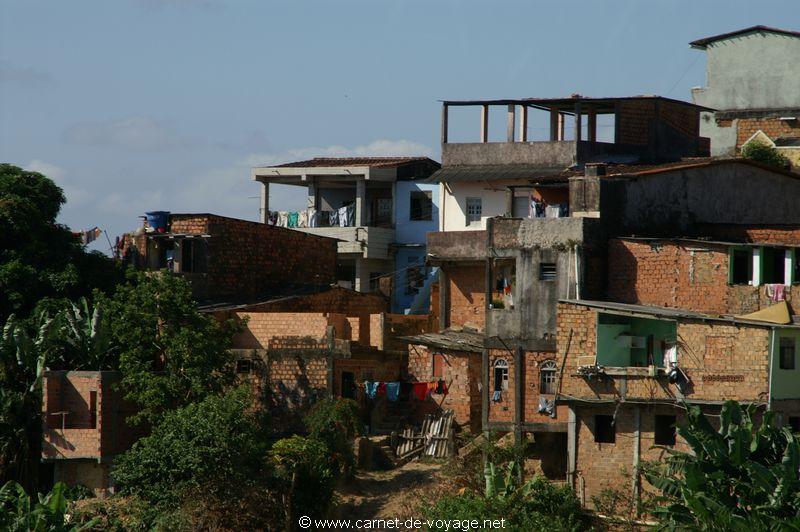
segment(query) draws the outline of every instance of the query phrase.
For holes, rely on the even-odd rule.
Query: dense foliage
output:
[[[45,495],[39,495],[38,500],[33,502],[22,486],[14,482],[7,482],[0,490],[0,529],[10,532],[79,532],[92,529],[96,521],[91,521],[78,525],[69,525],[66,516],[68,500],[66,495],[67,489],[64,483],[56,483],[51,492]]]
[[[745,158],[761,163],[768,166],[779,168],[786,168],[789,162],[787,158],[780,153],[777,149],[762,142],[754,141],[744,146],[741,151],[741,155]]]
[[[170,410],[202,400],[210,395],[218,394],[234,381],[230,356],[227,352],[235,328],[232,323],[220,323],[211,317],[199,312],[193,299],[189,283],[182,278],[170,275],[147,276],[141,273],[136,283],[120,286],[110,302],[108,310],[109,324],[119,358],[119,368],[122,373],[122,385],[128,399],[138,406],[139,412],[130,421],[134,423],[145,422],[156,424]]]
[[[737,402],[729,401],[722,407],[719,430],[715,430],[698,407],[689,407],[686,424],[677,429],[691,449],[691,453],[665,449],[669,453],[665,464],[645,472],[646,479],[664,494],[666,505],[655,510],[665,529],[698,530],[767,530],[800,529],[800,440],[787,428],[776,428],[771,411],[765,412],[760,423],[755,420],[755,410],[753,406],[742,409]]]
[[[90,294],[95,287],[109,292],[123,279],[122,271],[111,259],[98,252],[86,252],[79,240],[64,226],[55,222],[65,199],[63,192],[52,180],[36,172],[29,172],[9,164],[0,164],[0,226],[3,230],[0,234],[0,321],[4,321],[12,313],[26,317],[43,298],[76,298]]]
[[[223,492],[250,484],[264,474],[265,445],[259,443],[264,440],[253,414],[247,412],[251,402],[248,388],[239,388],[223,396],[210,396],[201,401],[167,413],[153,429],[151,435],[141,439],[127,452],[118,458],[113,473],[113,478],[124,494],[132,494],[152,503],[167,506],[178,506],[187,493],[211,490]]]
[[[311,437],[324,443],[336,463],[340,473],[347,475],[353,470],[353,440],[360,432],[360,407],[354,400],[342,398],[326,398],[315,403],[304,420]]]

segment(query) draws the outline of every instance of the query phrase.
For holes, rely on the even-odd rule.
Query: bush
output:
[[[327,398],[316,403],[304,420],[310,436],[324,443],[338,465],[339,470],[347,476],[352,470],[354,460],[353,451],[353,440],[360,432],[360,408],[357,402],[350,399],[338,398]]]
[[[745,158],[769,166],[779,168],[786,168],[789,163],[788,159],[780,153],[773,147],[762,142],[754,141],[744,146],[741,151],[741,155]]]
[[[294,436],[276,441],[269,453],[274,463],[276,477],[282,484],[283,500],[287,523],[295,523],[295,516],[302,515],[313,517],[322,517],[327,510],[332,499],[334,487],[334,475],[337,465],[325,444],[317,439]]]
[[[58,482],[47,495],[38,495],[38,501],[33,502],[22,486],[12,481],[5,484],[0,490],[0,529],[12,532],[44,531],[63,532],[78,532],[91,529],[97,523],[92,520],[79,525],[68,525],[66,515],[68,500],[66,496],[66,484]]]
[[[122,493],[136,495],[151,503],[166,507],[176,507],[190,489],[195,498],[208,492],[210,496],[222,495],[254,484],[263,478],[265,447],[260,429],[253,414],[246,412],[252,403],[248,388],[239,388],[222,397],[211,396],[201,402],[167,413],[162,421],[154,427],[151,435],[136,442],[132,448],[117,459],[112,475]]]

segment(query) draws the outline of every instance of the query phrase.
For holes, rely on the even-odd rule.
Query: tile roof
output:
[[[427,157],[316,157],[312,159],[287,163],[273,166],[277,168],[318,167],[349,167],[362,166],[374,168],[391,168],[417,162],[427,162],[439,164]]]
[[[701,39],[696,40],[689,43],[694,48],[704,49],[710,44],[714,42],[749,33],[756,32],[764,32],[775,33],[800,38],[800,32],[787,30],[761,25],[757,25],[746,28]]]

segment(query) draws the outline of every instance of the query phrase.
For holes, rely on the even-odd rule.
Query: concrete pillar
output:
[[[489,109],[489,105],[482,105],[481,108],[480,136],[480,142],[484,143],[488,142],[488,131]]]
[[[557,139],[555,140],[561,141],[565,141],[565,117],[563,113],[558,113],[557,122]]]
[[[441,143],[445,145],[448,141],[448,113],[449,107],[447,104],[443,104],[442,109],[441,137]]]
[[[593,143],[597,141],[597,114],[595,109],[590,109],[588,112],[588,140]]]
[[[519,135],[519,142],[527,142],[528,138],[527,134],[528,124],[528,107],[522,104],[520,112]]]
[[[510,104],[507,108],[507,142],[514,143],[515,125],[515,116],[516,110],[514,104]]]
[[[567,464],[567,482],[575,491],[576,487],[575,477],[577,469],[577,430],[578,428],[576,407],[571,404],[568,406],[567,437],[567,453],[568,457]]]
[[[581,104],[579,101],[575,106],[575,141],[582,141],[582,129],[581,125],[582,121],[582,115]]]
[[[758,247],[753,247],[752,264],[752,286],[760,286],[762,281],[761,262],[762,248]]]
[[[550,110],[550,141],[554,141],[561,140],[559,137],[560,113],[556,110]]]
[[[318,188],[316,182],[313,180],[309,182],[308,187],[307,206],[308,208],[319,209],[319,193]]]
[[[364,258],[355,258],[355,283],[354,290],[361,292],[369,292],[369,272],[364,262]]]
[[[358,179],[356,183],[355,219],[355,225],[358,227],[366,226],[366,184],[364,179]]]
[[[632,492],[635,505],[638,509],[640,496],[640,483],[639,479],[640,467],[640,455],[641,441],[640,437],[641,427],[641,414],[640,409],[637,405],[633,411],[634,417],[633,452],[633,464],[632,487]]]
[[[450,288],[449,283],[450,283],[449,276],[442,266],[440,266],[438,275],[439,285],[439,330],[445,330],[449,325],[450,303],[449,288]]]
[[[262,188],[261,192],[259,213],[260,215],[260,223],[266,223],[268,218],[269,212],[269,183],[265,181],[262,181]]]

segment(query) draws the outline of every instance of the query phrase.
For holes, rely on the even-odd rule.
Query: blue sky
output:
[[[687,47],[690,40],[757,24],[800,30],[798,1],[526,1],[305,1],[139,0],[50,2],[0,0],[0,160],[47,173],[63,187],[69,199],[59,220],[75,229],[99,226],[114,236],[135,227],[143,211],[210,212],[256,220],[259,187],[249,180],[249,167],[320,155],[439,155],[439,99],[582,95],[601,96],[656,94],[689,100],[689,87],[705,84],[705,54]],[[302,195],[284,188],[273,190],[272,208],[292,209],[304,205]],[[463,131],[464,138],[477,137],[478,115],[454,116],[450,126]]]

